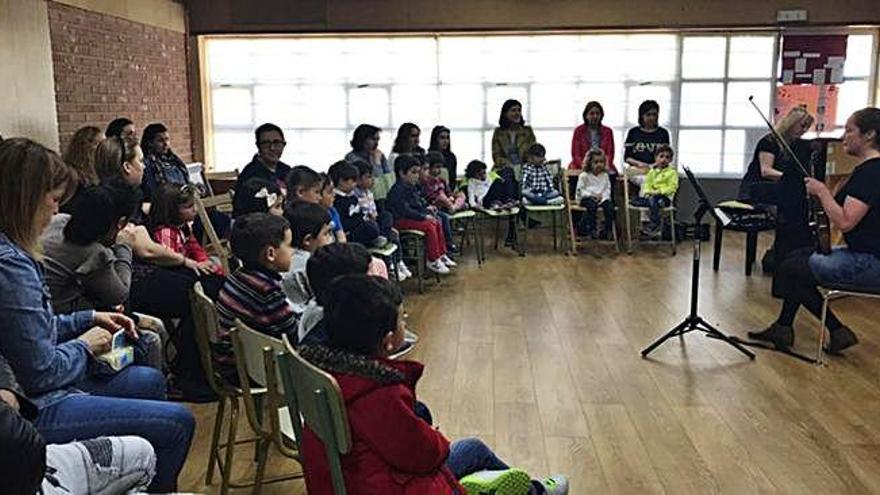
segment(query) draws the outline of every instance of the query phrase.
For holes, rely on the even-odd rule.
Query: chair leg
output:
[[[417,259],[418,275],[418,287],[419,293],[424,293],[424,277],[426,269],[426,255],[423,247],[420,241],[416,239],[415,249]]]
[[[267,462],[269,450],[273,442],[268,438],[264,438],[256,444],[259,446],[257,461],[256,459],[257,464],[255,474],[253,490],[253,495],[259,495],[261,492],[263,482],[265,475],[265,470]]]
[[[233,467],[233,463],[236,437],[239,419],[239,405],[238,398],[232,397],[230,401],[229,432],[228,430],[224,465],[221,471],[222,478],[220,492],[221,495],[225,495],[228,493],[231,474]]]
[[[496,251],[498,250],[499,240],[500,218],[496,218],[495,223],[494,244],[494,248]]]
[[[675,220],[674,211],[671,210],[669,214],[670,234],[672,252],[672,256],[675,256],[677,253],[676,234],[675,229]],[[697,234],[695,231],[695,235]]]
[[[627,243],[627,254],[632,254],[633,250],[632,238],[631,215],[631,211],[625,208],[624,213],[626,227]],[[626,184],[623,186],[626,187]]]
[[[757,248],[758,232],[754,231],[747,232],[745,266],[745,272],[746,276],[751,276],[753,266],[755,262]]]
[[[821,313],[820,324],[818,332],[818,344],[816,354],[816,365],[823,365],[823,351],[826,327],[825,328],[826,323],[828,308],[832,295],[831,291],[823,295],[823,303]]]
[[[205,481],[205,485],[211,485],[213,481],[213,476],[216,465],[219,461],[219,452],[218,447],[225,413],[226,397],[220,396],[218,402],[214,422],[211,444],[209,451],[209,457]]]
[[[518,250],[520,256],[526,256],[526,250],[528,234],[529,229],[528,225],[530,218],[528,212],[526,212],[525,217],[525,223],[522,230],[523,230],[522,243],[518,243]],[[514,229],[516,232],[516,226],[515,228],[516,223],[514,223]]]
[[[552,214],[553,234],[554,248],[554,252],[558,250],[557,229],[558,231],[558,212],[554,211]]]
[[[713,244],[713,271],[718,271],[720,263],[721,252],[723,236],[723,225],[719,222],[715,222],[715,236]]]

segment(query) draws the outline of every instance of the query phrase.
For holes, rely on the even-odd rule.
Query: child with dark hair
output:
[[[523,168],[522,188],[521,193],[525,203],[536,205],[556,205],[564,203],[564,199],[554,185],[553,174],[547,169],[545,157],[546,151],[544,146],[539,143],[534,143],[528,149],[526,155],[526,162]]]
[[[424,233],[428,262],[428,269],[440,274],[450,274],[449,268],[457,264],[447,256],[447,241],[441,221],[436,215],[436,209],[428,206],[422,197],[417,186],[420,175],[420,166],[417,158],[407,155],[401,155],[395,163],[395,172],[398,178],[387,197],[388,206],[395,220],[395,226],[399,229],[411,229],[420,231]]]
[[[233,198],[233,219],[251,213],[269,213],[281,216],[283,212],[284,197],[277,183],[268,181],[261,178],[252,178],[241,185],[239,190],[235,191]]]
[[[333,206],[339,217],[341,225],[348,240],[368,246],[382,247],[388,242],[387,238],[380,234],[379,225],[374,221],[366,218],[361,212],[358,198],[354,192],[358,179],[359,173],[357,168],[345,161],[340,161],[333,164],[328,170],[328,174],[335,187]]]
[[[197,216],[194,202],[196,191],[192,186],[186,185],[165,184],[157,189],[152,199],[150,212],[148,218],[148,228],[155,241],[186,257],[185,266],[201,274],[207,275],[212,274],[223,275],[223,270],[221,265],[210,258],[193,233],[190,224]]]
[[[423,172],[421,180],[422,191],[428,203],[433,206],[441,210],[448,212],[453,213],[464,208],[466,203],[465,195],[460,192],[453,193],[447,181],[441,176],[446,164],[443,154],[438,151],[431,151],[426,154],[428,166]]]
[[[293,258],[289,269],[282,276],[282,288],[289,299],[295,313],[302,314],[308,302],[313,296],[306,274],[306,267],[309,257],[319,248],[325,245],[334,243],[330,232],[330,216],[326,209],[317,204],[302,202],[285,209],[284,216],[292,227],[292,236]]]
[[[492,172],[491,177],[487,170],[487,166],[483,161],[473,160],[466,166],[467,190],[468,205],[476,209],[510,210],[519,205],[518,185],[515,180],[510,167],[501,168],[500,174]],[[516,233],[515,218],[511,216],[508,223],[508,230],[505,245],[512,246],[516,239]]]
[[[394,260],[397,266],[398,281],[402,281],[413,276],[412,272],[408,269],[401,255],[402,251],[400,243],[399,232],[393,228],[394,219],[390,212],[386,210],[379,211],[372,190],[374,182],[373,169],[367,162],[357,161],[353,164],[358,168],[358,178],[356,186],[353,191],[354,196],[358,199],[358,207],[360,212],[366,220],[377,222],[380,234],[399,247]]]
[[[349,493],[481,494],[485,493],[565,495],[568,491],[568,480],[563,476],[554,476],[541,480],[532,480],[525,471],[510,467],[502,461],[478,438],[466,438],[451,443],[419,411],[415,388],[425,366],[415,361],[394,361],[390,357],[404,342],[405,320],[401,296],[391,282],[361,274],[350,274],[335,278],[324,291],[324,326],[327,336],[327,345],[302,345],[299,350],[302,357],[334,376],[342,393],[351,429],[352,449],[340,459]],[[305,481],[309,493],[333,493],[323,443],[306,427],[302,441],[303,454],[313,461],[305,466]]]
[[[645,207],[649,208],[649,223],[641,232],[644,236],[653,237],[659,237],[661,233],[660,228],[661,219],[660,210],[671,205],[678,188],[678,173],[675,167],[670,167],[674,154],[673,148],[666,144],[658,144],[655,153],[654,164],[645,176],[645,180],[642,186],[640,197],[634,198],[629,202],[634,206]]]
[[[335,241],[340,243],[344,243],[348,242],[339,213],[334,207],[335,194],[333,182],[327,174],[320,174],[322,180],[320,197],[318,204],[325,208],[331,216],[331,232]]]
[[[287,177],[287,204],[291,205],[301,201],[316,203],[320,202],[323,180],[319,173],[304,165],[299,165],[292,168]]]
[[[220,326],[219,342],[212,346],[213,358],[223,376],[236,383],[235,363],[229,333],[237,318],[255,330],[279,339],[286,334],[291,340],[295,340],[298,319],[282,288],[282,273],[289,270],[293,253],[291,227],[283,217],[266,213],[252,213],[238,218],[233,227],[230,241],[233,254],[242,262],[242,267],[229,276],[220,291],[216,303]]]

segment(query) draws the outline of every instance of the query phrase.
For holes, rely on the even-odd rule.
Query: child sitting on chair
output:
[[[286,334],[290,340],[295,340],[298,320],[282,288],[282,273],[289,269],[293,252],[290,224],[282,217],[265,213],[253,213],[236,218],[231,235],[232,252],[242,262],[242,266],[227,278],[217,297],[216,306],[219,319],[219,343],[212,345],[212,354],[220,374],[234,383],[238,382],[234,366],[235,362],[229,332],[237,319],[255,330],[279,339]]]
[[[401,155],[395,162],[395,172],[397,176],[397,180],[390,190],[386,199],[387,204],[395,220],[395,226],[399,229],[410,229],[422,232],[425,236],[426,253],[428,262],[428,269],[439,274],[450,274],[449,268],[457,265],[447,255],[447,239],[436,209],[427,205],[422,198],[417,186],[420,175],[420,164],[417,158],[407,155]]]
[[[547,169],[545,157],[546,151],[543,145],[536,143],[527,148],[527,161],[523,168],[522,183],[522,195],[524,203],[533,205],[562,204],[565,200],[554,186],[553,174]]]
[[[383,247],[388,241],[387,237],[381,235],[378,223],[371,219],[366,218],[361,211],[358,198],[354,192],[358,179],[358,169],[344,160],[333,164],[327,172],[335,187],[334,192],[333,207],[338,215],[346,237],[349,241],[359,243],[369,247]]]
[[[460,192],[453,193],[446,180],[442,177],[442,173],[445,169],[445,160],[442,154],[438,150],[427,153],[426,158],[428,163],[428,167],[422,175],[421,182],[423,193],[428,203],[440,209],[449,213],[453,213],[462,209],[465,207],[465,196]]]
[[[467,201],[470,207],[480,209],[510,209],[519,204],[517,192],[517,184],[514,180],[510,180],[497,176],[490,178],[487,171],[487,166],[484,162],[477,160],[472,160],[466,167],[465,175],[467,179]]]
[[[286,209],[284,216],[291,226],[293,254],[290,266],[282,276],[282,287],[290,302],[295,314],[302,314],[313,294],[310,288],[306,274],[306,268],[309,258],[318,248],[333,243],[330,231],[330,216],[326,209],[316,203],[300,202]]]
[[[675,153],[669,145],[663,144],[657,146],[655,153],[655,163],[653,168],[646,174],[640,197],[633,199],[630,203],[634,206],[649,208],[649,223],[640,233],[649,237],[660,237],[660,227],[661,221],[660,210],[670,206],[678,188],[678,173],[675,167],[669,166]]]
[[[374,184],[373,177],[373,166],[361,160],[355,162],[358,172],[358,181],[353,193],[358,199],[358,204],[361,213],[365,219],[378,223],[380,234],[398,247],[395,259],[397,265],[398,281],[414,276],[403,261],[399,233],[393,226],[394,220],[390,212],[386,210],[379,212],[374,197],[372,190]]]
[[[205,250],[193,233],[191,224],[197,217],[195,202],[196,188],[187,184],[181,185],[168,183],[161,186],[156,190],[153,196],[148,221],[149,230],[154,240],[177,253],[182,254],[186,257],[184,266],[193,270],[201,276],[216,275],[223,275],[223,269],[221,265],[210,258]]]
[[[281,216],[283,212],[284,196],[277,182],[271,181],[261,178],[253,178],[246,181],[235,192],[233,199],[233,219],[247,214],[259,212],[270,213]]]
[[[601,239],[610,239],[614,220],[614,206],[611,196],[611,185],[606,166],[606,158],[603,150],[594,147],[586,153],[582,166],[583,172],[579,175],[576,190],[576,199],[581,206],[585,208],[579,224],[579,231],[581,235],[593,238],[597,238],[597,210],[601,207],[604,213],[604,220]]]
[[[340,459],[348,494],[402,493],[444,495],[468,493],[529,494],[561,495],[568,493],[568,481],[561,475],[533,481],[524,470],[511,468],[496,456],[481,440],[474,437],[451,442],[427,421],[428,414],[417,412],[416,385],[424,370],[424,364],[412,361],[393,361],[387,357],[404,342],[405,318],[400,294],[390,282],[361,274],[338,277],[326,289],[325,327],[328,337],[328,345],[302,346],[299,351],[302,357],[335,377],[344,401],[351,431],[352,449]],[[323,443],[306,427],[303,432],[302,447],[304,456],[312,461],[305,465],[304,474],[308,493],[333,494],[328,462]]]

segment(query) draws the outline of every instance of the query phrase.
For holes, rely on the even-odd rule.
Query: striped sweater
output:
[[[219,342],[213,346],[214,361],[221,366],[234,364],[234,356],[229,331],[234,325],[236,319],[240,319],[244,324],[255,330],[280,339],[285,333],[292,342],[297,342],[298,317],[294,312],[289,301],[282,289],[280,274],[263,268],[249,268],[243,267],[227,278],[218,296],[216,304],[220,323]]]

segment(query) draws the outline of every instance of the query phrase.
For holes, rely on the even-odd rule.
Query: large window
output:
[[[765,113],[770,110],[775,83],[774,72],[775,33],[695,35],[683,34],[576,35],[439,35],[435,36],[235,38],[209,37],[205,40],[205,71],[209,87],[206,97],[210,118],[206,139],[209,165],[218,171],[243,167],[255,152],[253,130],[260,123],[271,121],[283,127],[288,145],[283,159],[289,164],[307,164],[321,171],[347,153],[352,130],[360,123],[370,123],[383,129],[380,147],[388,154],[399,124],[415,121],[422,129],[422,145],[426,148],[432,126],[442,124],[452,129],[452,147],[463,164],[475,157],[491,163],[491,137],[503,101],[512,97],[524,103],[524,116],[552,157],[569,162],[572,129],[582,122],[581,113],[586,101],[598,100],[605,109],[604,123],[614,130],[618,164],[622,161],[623,141],[627,128],[636,125],[638,104],[647,98],[660,102],[660,123],[670,130],[679,161],[706,175],[740,175],[756,141],[763,132],[762,122],[747,102],[750,94]],[[839,115],[868,103],[874,36],[869,34],[850,37],[845,83],[840,87]]]

